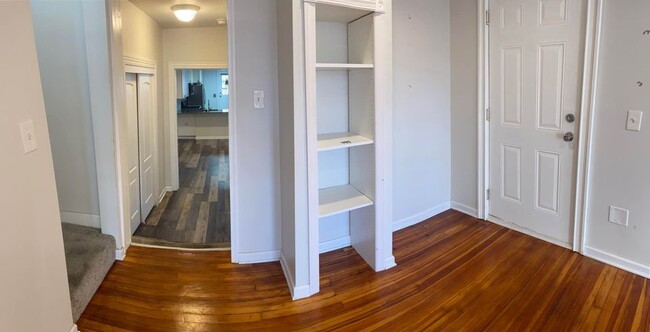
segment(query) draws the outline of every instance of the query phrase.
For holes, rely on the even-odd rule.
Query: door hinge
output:
[[[485,117],[486,121],[488,121],[489,123],[490,119],[490,108],[486,108],[485,111]]]
[[[487,10],[485,12],[485,19],[486,25],[490,26],[490,12],[491,11]]]
[[[486,194],[487,200],[490,200],[490,189],[487,189]]]

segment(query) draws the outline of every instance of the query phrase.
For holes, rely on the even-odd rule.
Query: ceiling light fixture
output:
[[[197,14],[200,8],[199,6],[186,4],[182,5],[176,5],[171,7],[171,9],[174,13],[178,20],[185,22],[189,22],[193,20]]]

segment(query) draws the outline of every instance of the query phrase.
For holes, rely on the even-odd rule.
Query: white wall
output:
[[[0,6],[0,44],[7,45],[0,54],[0,69],[3,78],[0,82],[0,99],[4,101],[0,107],[0,152],[3,157],[0,167],[0,182],[4,188],[0,193],[0,209],[3,215],[0,219],[3,234],[0,249],[2,268],[0,275],[0,331],[69,331],[73,325],[68,286],[53,162],[36,52],[29,1],[1,1]],[[38,150],[24,155],[18,124],[29,119],[33,120]]]
[[[55,168],[56,180],[61,212],[65,221],[99,227],[99,202],[91,114],[91,106],[88,76],[82,1],[33,1],[31,3],[37,49],[39,54],[39,62]]]
[[[164,112],[165,92],[165,87],[163,77],[163,72],[166,67],[163,62],[163,51],[162,30],[158,24],[144,12],[127,0],[122,0],[120,9],[122,17],[122,46],[124,55],[133,58],[155,62],[157,67],[156,76],[157,109],[155,111],[156,116],[157,132],[158,155],[156,157],[158,168],[158,186],[154,190],[155,194],[159,195],[169,183],[167,183],[165,175],[169,170],[169,149],[163,148],[168,145],[167,132],[165,124],[166,113]]]
[[[212,62],[220,62],[227,63],[228,59],[228,55],[227,26],[219,26],[221,27],[199,28],[187,28],[163,29],[163,56],[165,63],[173,61]]]
[[[393,218],[395,227],[403,227],[423,220],[449,208],[451,196],[450,107],[450,0],[398,0],[393,3],[394,96],[394,188],[393,193],[394,211]]]
[[[451,198],[453,207],[476,216],[478,207],[477,194],[477,165],[478,101],[478,0],[452,0],[451,5],[451,145]]]
[[[602,34],[595,115],[593,150],[591,165],[587,234],[586,246],[619,257],[645,267],[646,274],[650,274],[650,174],[650,154],[647,149],[650,143],[650,36],[643,36],[642,31],[649,29],[650,3],[646,0],[635,0],[625,1],[605,0]],[[608,223],[608,209],[610,205],[630,210],[629,228]],[[627,110],[645,110],[642,132],[625,131]],[[646,83],[641,87],[637,86],[637,80]]]
[[[239,227],[239,251],[240,259],[267,254],[278,259],[280,247],[280,169],[279,146],[278,74],[276,19],[276,0],[235,0],[234,5],[235,17],[228,24],[235,29],[236,71],[232,78],[236,89],[235,95],[237,118],[237,151],[230,151],[237,154],[237,192]],[[258,89],[265,91],[265,110],[253,109],[253,91]]]

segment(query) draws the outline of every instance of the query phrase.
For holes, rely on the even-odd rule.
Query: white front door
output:
[[[127,73],[125,80],[125,91],[126,105],[125,109],[128,123],[127,130],[128,171],[129,191],[129,211],[131,231],[132,235],[135,232],[141,221],[140,190],[140,176],[138,124],[138,95],[137,78],[136,74]]]
[[[138,104],[138,129],[139,135],[140,187],[141,221],[143,222],[151,211],[154,205],[154,173],[153,166],[154,160],[153,156],[154,136],[154,118],[153,97],[154,97],[152,81],[154,75],[146,74],[137,74]]]
[[[570,246],[573,234],[572,220],[577,142],[569,140],[570,133],[577,137],[580,103],[586,0],[490,0],[490,116],[490,219],[522,230],[555,243]],[[577,119],[573,122],[566,118],[571,114]]]

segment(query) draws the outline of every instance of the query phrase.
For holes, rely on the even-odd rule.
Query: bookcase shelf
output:
[[[344,185],[335,187],[327,188],[319,190],[319,217],[323,218],[337,214],[347,212],[372,205],[374,202],[351,185]]]
[[[318,151],[320,152],[348,148],[365,145],[373,144],[375,142],[371,139],[363,136],[348,132],[343,133],[324,134],[318,135]]]

